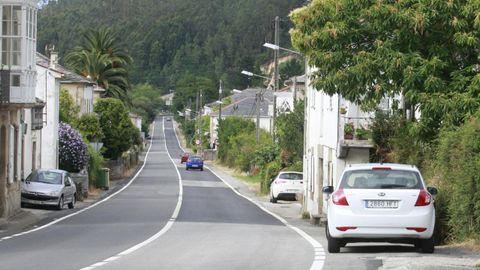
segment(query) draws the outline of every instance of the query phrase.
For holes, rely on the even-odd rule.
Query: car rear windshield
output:
[[[293,180],[301,180],[303,179],[303,175],[298,173],[283,173],[282,174],[281,173],[279,177],[280,179]]]
[[[420,177],[418,173],[413,171],[399,170],[354,170],[352,171],[347,171],[344,175],[340,187],[344,189],[422,189],[423,185]]]

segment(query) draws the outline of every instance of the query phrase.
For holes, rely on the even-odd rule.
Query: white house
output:
[[[51,52],[50,58],[38,53],[36,56],[36,64],[38,73],[35,94],[38,100],[42,102],[44,106],[33,108],[30,114],[31,127],[26,135],[30,139],[26,154],[24,158],[27,165],[25,168],[25,174],[29,173],[33,169],[41,167],[44,168],[58,168],[58,146],[59,110],[59,99],[60,81],[64,74],[55,66],[56,52]]]
[[[305,211],[309,213],[311,218],[317,221],[325,211],[324,197],[322,193],[322,186],[336,185],[344,168],[350,164],[369,162],[369,152],[373,147],[372,139],[364,139],[354,134],[353,139],[345,135],[345,127],[351,125],[355,128],[368,128],[371,121],[372,114],[361,111],[358,106],[346,100],[342,96],[336,95],[330,96],[312,87],[308,74],[312,72],[311,68],[307,67],[305,103],[304,157],[303,168],[305,183],[305,189],[303,206]]]
[[[0,26],[0,48],[1,52],[0,57],[1,66],[0,71],[0,218],[12,216],[20,207],[20,180],[22,176],[25,138],[24,133],[27,128],[25,121],[25,108],[31,108],[37,105],[35,94],[35,86],[37,73],[35,68],[36,34],[37,0],[1,0],[0,5],[0,12],[2,19]]]

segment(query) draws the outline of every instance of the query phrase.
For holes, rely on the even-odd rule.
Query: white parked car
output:
[[[303,183],[303,172],[288,171],[280,172],[277,177],[272,180],[270,187],[270,202],[275,203],[280,199],[295,199],[297,193],[303,193],[304,188]]]
[[[54,206],[60,211],[66,203],[70,209],[74,208],[76,200],[76,188],[75,184],[66,171],[53,169],[39,169],[34,171],[22,182],[21,197],[21,201],[22,207],[28,204]]]
[[[328,243],[328,252],[336,253],[349,242],[389,242],[413,244],[425,253],[434,253],[434,241],[433,236],[435,221],[434,196],[438,193],[434,187],[425,187],[421,174],[415,166],[399,164],[359,164],[350,166],[345,169],[335,190],[333,186],[323,187],[323,192],[329,194],[327,205],[328,210],[326,232]]]

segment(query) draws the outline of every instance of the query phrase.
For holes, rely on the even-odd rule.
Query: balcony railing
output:
[[[370,127],[373,119],[372,117],[354,117],[340,116],[340,130],[339,151],[337,151],[338,158],[343,158],[347,157],[350,148],[357,148],[364,149],[373,148],[373,144]]]

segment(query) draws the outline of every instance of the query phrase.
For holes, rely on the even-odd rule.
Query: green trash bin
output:
[[[109,173],[110,169],[108,168],[101,168],[99,176],[97,179],[97,183],[96,184],[97,188],[100,188],[108,190],[109,188]]]

